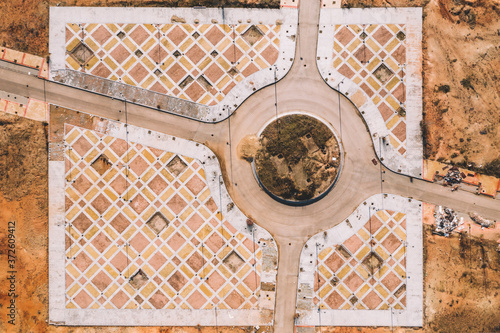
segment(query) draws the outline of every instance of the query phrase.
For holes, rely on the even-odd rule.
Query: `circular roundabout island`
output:
[[[253,166],[256,178],[266,193],[279,202],[290,205],[301,206],[310,204],[320,199],[328,193],[335,183],[339,175],[342,164],[342,148],[332,128],[317,118],[302,114],[287,114],[269,123],[260,133],[253,158]]]

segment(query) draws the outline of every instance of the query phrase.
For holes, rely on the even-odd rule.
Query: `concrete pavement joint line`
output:
[[[209,122],[217,122],[227,118],[228,114],[233,112],[241,103],[255,91],[274,83],[275,79],[273,68],[276,68],[277,77],[278,81],[284,77],[291,67],[294,59],[297,28],[298,10],[287,8],[270,10],[266,9],[237,9],[233,8],[222,10],[215,8],[205,9],[183,8],[133,8],[51,7],[50,37],[51,67],[51,79],[55,78],[58,73],[63,74],[60,78],[65,82],[77,85],[81,80],[72,81],[72,75],[65,74],[65,49],[66,37],[65,30],[66,24],[74,22],[110,24],[115,23],[144,24],[152,24],[159,23],[170,24],[169,19],[175,16],[182,19],[188,24],[206,24],[213,24],[211,20],[216,20],[220,25],[223,21],[227,24],[275,24],[279,19],[281,22],[278,60],[269,67],[263,69],[243,79],[217,104],[209,107],[196,103],[193,108],[194,118]],[[119,98],[119,90],[124,89],[115,83],[109,85],[105,94]],[[99,89],[99,87],[87,88],[91,90]],[[99,83],[100,88],[104,88],[103,83]],[[173,112],[178,111],[173,108],[168,108]],[[256,15],[259,21],[254,22]],[[174,101],[167,104],[178,104]],[[198,112],[197,108],[203,110]]]
[[[65,212],[65,161],[49,161],[49,234],[51,238],[49,249],[49,297],[49,316],[51,322],[59,322],[69,325],[106,325],[127,326],[140,325],[149,326],[168,325],[191,326],[199,325],[208,326],[252,325],[272,325],[272,317],[261,312],[274,312],[275,290],[276,272],[277,245],[271,235],[259,226],[248,227],[246,218],[231,200],[223,182],[219,177],[221,171],[217,160],[210,149],[194,142],[151,131],[130,125],[126,127],[122,124],[106,120],[93,124],[93,131],[86,131],[104,134],[104,138],[116,138],[124,141],[128,133],[129,139],[132,143],[186,156],[186,152],[202,164],[209,190],[217,206],[224,207],[223,215],[237,231],[250,239],[260,240],[263,259],[260,275],[261,284],[267,286],[265,291],[261,291],[258,303],[260,309],[218,309],[217,314],[211,309],[202,310],[194,309],[101,309],[67,309],[65,274],[65,221],[67,212]]]
[[[423,158],[422,137],[420,125],[422,118],[421,63],[422,59],[421,50],[422,12],[421,8],[371,8],[369,9],[322,9],[320,14],[317,60],[318,68],[324,80],[329,86],[345,95],[359,110],[366,122],[372,134],[372,140],[377,153],[387,167],[397,172],[415,177],[422,178],[422,162]],[[380,93],[385,102],[369,88],[371,82],[372,86],[380,87],[379,81],[386,70],[387,75],[393,75],[397,66],[391,58],[386,59],[388,65],[380,71],[379,62],[396,49],[393,41],[385,46],[391,51],[384,52],[383,48],[371,64],[359,65],[354,63],[368,54],[367,59],[374,55],[363,43],[356,40],[353,44],[355,48],[347,53],[334,47],[346,43],[349,37],[354,35],[350,31],[338,30],[344,25],[348,25],[354,29],[359,29],[361,41],[368,37],[373,28],[383,26],[373,35],[386,43],[386,36],[394,25],[402,25],[405,30],[397,39],[403,40],[406,47],[403,55],[397,48],[393,55],[403,62],[400,69],[402,80],[401,88],[394,78],[388,77]],[[384,87],[390,87],[403,104],[403,112],[398,112],[395,100]],[[341,67],[337,56],[345,58],[350,56],[352,51],[353,58]],[[361,78],[366,76],[363,66],[371,73],[365,83]],[[360,77],[356,77],[350,66],[361,71]],[[331,38],[337,34],[340,41]],[[380,50],[379,46],[371,44],[373,48]],[[382,146],[381,139],[387,144]],[[345,75],[352,76],[352,80]],[[396,68],[389,69],[391,65]],[[397,119],[402,119],[398,124]],[[373,78],[377,75],[377,81]]]
[[[298,294],[297,301],[298,325],[351,326],[423,326],[423,245],[422,212],[421,202],[394,195],[377,194],[369,198],[362,204],[342,223],[332,228],[317,234],[307,241],[301,253]],[[378,271],[372,273],[372,278],[363,279],[363,274],[369,275],[367,266],[370,253],[374,253]],[[338,270],[338,275],[329,273],[329,269]],[[373,229],[374,238],[365,231]],[[322,264],[318,269],[318,259]],[[318,301],[322,309],[318,309]],[[400,267],[406,267],[403,272]]]

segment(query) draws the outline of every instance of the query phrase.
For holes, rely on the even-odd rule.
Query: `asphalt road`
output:
[[[278,83],[260,90],[251,96],[225,121],[215,124],[208,124],[132,104],[127,103],[128,123],[205,144],[215,152],[219,159],[228,190],[234,202],[244,213],[269,231],[275,238],[279,247],[279,262],[275,317],[275,332],[293,332],[296,296],[298,273],[300,252],[308,238],[343,221],[367,198],[377,193],[391,193],[435,204],[442,205],[464,212],[474,211],[488,218],[500,220],[500,200],[463,191],[452,192],[447,188],[415,178],[412,183],[409,177],[395,173],[370,161],[376,156],[368,130],[358,111],[348,100],[324,83],[316,67],[316,50],[320,5],[318,0],[301,0],[295,61],[289,73]],[[343,169],[334,188],[326,197],[311,205],[302,207],[291,207],[276,202],[263,192],[254,178],[250,163],[237,157],[237,145],[245,136],[256,133],[270,120],[281,114],[291,111],[297,111],[314,114],[330,124],[339,135],[342,126],[341,141],[345,152]],[[30,70],[0,61],[0,89],[13,94],[35,98],[65,107],[120,121],[125,121],[124,102],[40,79],[33,75],[29,75]],[[278,102],[276,111],[275,98]]]

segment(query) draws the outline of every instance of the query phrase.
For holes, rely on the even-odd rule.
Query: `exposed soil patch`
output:
[[[71,56],[82,66],[86,64],[94,55],[91,49],[87,46],[81,42],[70,52]]]
[[[244,261],[236,252],[232,251],[225,259],[224,257],[223,263],[234,273],[236,273],[244,263]]]
[[[264,35],[264,34],[259,28],[254,25],[253,25],[245,31],[242,35],[243,39],[249,43],[251,45],[253,45],[261,39]]]
[[[273,122],[266,127],[259,138],[260,146],[255,156],[255,165],[258,177],[267,190],[279,197],[286,200],[301,201],[308,200],[316,197],[328,189],[335,180],[340,167],[340,147],[334,135],[326,125],[315,118],[303,115],[287,115]]]
[[[108,170],[111,168],[112,164],[109,160],[107,156],[105,154],[101,154],[98,158],[93,161],[91,165],[101,176]]]
[[[424,302],[426,326],[427,330],[442,332],[492,332],[500,330],[500,317],[497,310],[500,306],[500,255],[496,250],[497,246],[496,241],[483,239],[479,237],[470,237],[466,234],[455,235],[449,238],[431,235],[431,226],[425,225],[424,257],[425,263],[424,282],[425,298]]]
[[[237,149],[237,153],[239,158],[244,159],[250,162],[252,162],[259,149],[261,148],[259,138],[255,135],[246,135],[238,144]]]
[[[47,178],[47,142],[46,138],[47,132],[47,125],[40,122],[31,121],[14,115],[0,112],[0,188],[3,193],[5,198],[9,200],[17,200],[31,193],[32,189]]]

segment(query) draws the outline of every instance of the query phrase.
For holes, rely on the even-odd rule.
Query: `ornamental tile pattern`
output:
[[[328,247],[319,252],[315,275],[314,290],[314,303],[316,308],[340,310],[385,310],[390,308],[399,309],[406,309],[406,214],[388,210],[378,210],[371,218],[359,231],[341,244],[332,247]]]
[[[65,133],[65,249],[66,309],[213,309],[255,309],[259,308],[260,276],[262,265],[262,250],[256,242],[237,231],[222,215],[209,190],[202,165],[198,160],[127,141],[97,132],[66,124]],[[106,36],[106,29],[97,36]]]
[[[220,24],[95,24],[89,23],[77,24],[66,24],[66,68],[77,70],[90,74],[206,105],[217,105],[237,83],[257,72],[274,64],[278,58],[280,25],[262,24],[238,24],[234,25]]]
[[[390,133],[388,141],[400,155],[405,156],[406,152],[406,85],[405,81],[406,65],[406,30],[404,24],[351,24],[347,25],[335,25],[333,52],[333,68],[345,77],[351,80],[362,89],[375,105],[380,113]]]

